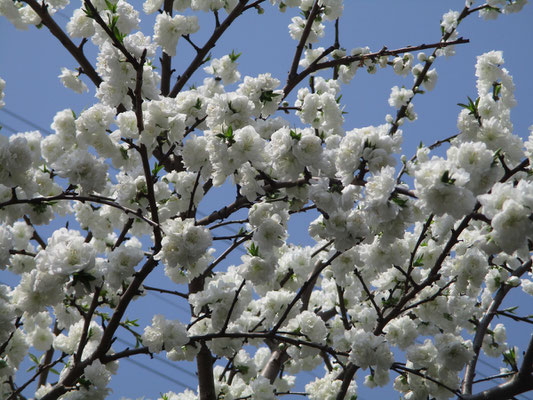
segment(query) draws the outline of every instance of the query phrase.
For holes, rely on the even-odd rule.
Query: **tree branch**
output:
[[[473,358],[467,363],[462,389],[463,394],[472,394],[472,387],[475,376],[477,361],[480,353],[484,338],[487,332],[489,326],[505,297],[512,288],[513,287],[503,283],[502,285],[495,295],[490,305],[482,318],[479,322],[476,328],[476,333],[473,342]],[[529,270],[531,269],[533,260],[531,259],[519,267],[510,275],[519,277]]]
[[[49,30],[61,43],[70,54],[76,59],[83,71],[89,78],[93,82],[96,87],[99,87],[102,82],[102,78],[99,76],[94,68],[84,55],[82,48],[77,47],[53,19],[48,12],[46,5],[40,6],[36,0],[22,0],[25,2],[38,14],[41,19],[42,24],[46,26]]]

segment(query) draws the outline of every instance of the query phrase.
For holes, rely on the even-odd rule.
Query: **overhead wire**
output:
[[[39,130],[47,135],[51,135],[54,133],[48,129],[42,127],[29,120],[17,113],[10,110],[5,107],[0,109],[0,111],[4,112],[12,117],[17,119],[38,130]]]

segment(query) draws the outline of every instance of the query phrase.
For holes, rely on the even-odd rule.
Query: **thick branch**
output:
[[[466,366],[465,375],[462,388],[462,393],[467,394],[472,394],[472,387],[475,375],[478,358],[480,353],[484,338],[487,332],[489,326],[505,297],[512,288],[512,286],[507,285],[504,283],[496,293],[489,307],[482,318],[479,322],[476,328],[476,333],[473,342],[473,357]],[[520,276],[531,269],[532,263],[531,258],[529,261],[523,264],[512,273],[512,276]]]

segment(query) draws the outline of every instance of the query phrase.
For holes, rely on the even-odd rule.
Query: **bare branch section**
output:
[[[211,36],[202,48],[199,49],[195,57],[189,66],[185,71],[178,79],[171,91],[168,97],[176,97],[177,95],[196,71],[204,62],[209,52],[216,44],[218,40],[229,27],[235,19],[239,17],[245,9],[245,7],[249,0],[240,0],[239,2],[224,21],[217,26]]]
[[[0,208],[11,205],[18,204],[45,204],[63,200],[83,202],[89,202],[107,205],[122,210],[124,213],[133,215],[154,227],[158,227],[159,225],[153,221],[143,216],[140,210],[136,211],[134,210],[116,203],[114,199],[93,195],[78,195],[74,193],[63,193],[55,196],[43,197],[38,197],[27,199],[23,199],[13,198],[0,204]]]
[[[495,316],[506,295],[508,294],[512,287],[504,283],[497,292],[485,314],[476,327],[476,333],[473,342],[473,349],[474,355],[467,365],[465,373],[465,376],[462,387],[462,393],[468,395],[472,393],[472,389],[478,358],[479,357],[484,338],[487,333],[488,327]],[[511,276],[519,277],[531,269],[532,263],[531,259],[523,264],[513,272]]]
[[[41,5],[35,0],[24,0],[37,14],[41,18],[42,24],[46,26],[49,30],[61,43],[65,48],[77,61],[85,74],[90,78],[94,85],[98,87],[103,81],[94,68],[85,56],[82,49],[75,45],[49,14],[46,4]]]
[[[284,100],[296,86],[309,75],[320,70],[332,68],[341,65],[348,65],[357,62],[363,62],[368,59],[375,60],[380,57],[387,56],[391,56],[433,48],[441,48],[453,45],[469,43],[468,39],[461,38],[450,42],[441,42],[430,44],[424,44],[416,46],[409,46],[393,50],[389,50],[385,48],[377,52],[362,55],[348,56],[333,60],[319,63],[315,62],[298,74],[289,80],[283,90],[283,98]]]

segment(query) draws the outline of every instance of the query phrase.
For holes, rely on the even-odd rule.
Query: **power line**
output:
[[[23,122],[32,127],[41,131],[47,135],[51,135],[54,133],[49,130],[38,125],[15,112],[11,111],[4,107],[0,110],[15,118]]]
[[[167,365],[196,379],[197,375],[184,368],[179,366],[178,364],[171,362],[164,358],[158,355],[153,355],[153,359],[154,358],[163,363]],[[125,340],[118,337],[117,336],[117,341],[118,341],[130,347],[135,347],[135,345]]]
[[[5,128],[10,131],[16,134],[17,133],[18,133],[15,129],[4,123],[0,121],[0,126],[3,128]]]
[[[183,383],[183,382],[176,380],[176,379],[157,370],[133,359],[127,358],[125,358],[125,360],[137,366],[153,373],[178,385],[181,387],[195,391],[195,389],[188,385]]]

